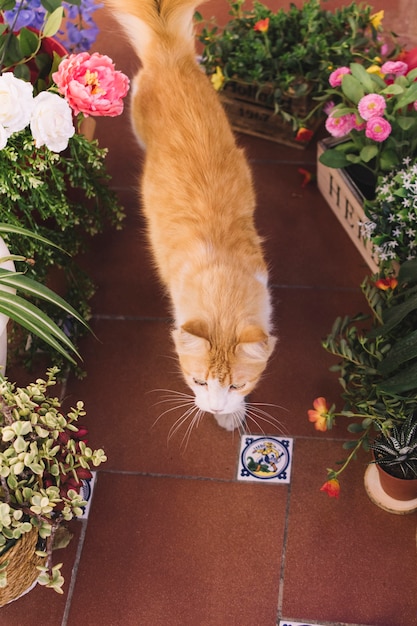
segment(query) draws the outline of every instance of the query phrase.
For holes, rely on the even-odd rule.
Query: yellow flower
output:
[[[215,73],[211,75],[211,81],[216,91],[222,90],[221,89],[225,81],[225,78],[223,74],[222,69],[218,66],[216,67],[216,71]]]
[[[308,410],[309,421],[315,423],[315,429],[324,432],[327,430],[327,417],[329,410],[325,398],[321,397],[315,399],[313,403],[314,409]]]
[[[370,16],[370,22],[375,29],[378,29],[381,25],[382,21],[384,18],[384,10],[382,10]]]
[[[384,76],[384,75],[381,71],[381,67],[377,65],[372,65],[365,69],[370,74],[375,74],[381,77],[382,79]]]

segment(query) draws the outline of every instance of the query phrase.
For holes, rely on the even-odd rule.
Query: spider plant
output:
[[[63,312],[63,323],[68,316],[72,316],[88,328],[87,324],[74,308],[56,293],[44,285],[24,275],[24,272],[0,268],[0,285],[13,290],[0,289],[0,313],[2,313],[44,341],[72,363],[77,364],[72,355],[81,358],[74,344],[60,327],[46,314],[38,307],[31,303],[27,298],[20,296],[15,292],[23,292],[26,296],[35,297],[52,304]],[[41,235],[18,226],[0,223],[0,233],[10,233],[32,238],[38,241],[56,248],[63,249]],[[8,261],[29,261],[25,257],[11,254],[0,258],[0,265]]]

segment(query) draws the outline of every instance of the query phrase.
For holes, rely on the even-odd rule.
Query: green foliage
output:
[[[371,23],[371,7],[353,3],[332,12],[321,7],[319,0],[306,0],[299,9],[292,2],[288,10],[282,9],[274,12],[259,2],[255,2],[251,11],[243,10],[244,0],[229,1],[231,19],[222,30],[212,22],[202,27],[198,38],[203,44],[202,63],[208,75],[215,74],[216,68],[220,67],[226,81],[235,80],[260,86],[267,85],[272,87],[275,109],[288,119],[288,98],[297,98],[307,96],[321,100],[314,111],[316,115],[323,105],[330,73],[339,66],[358,60],[366,66],[373,64],[375,57],[380,55],[382,41],[379,37],[380,33]],[[254,30],[256,23],[266,18],[270,19],[266,33]],[[305,118],[297,121],[298,126],[306,123]]]
[[[383,438],[390,436],[393,428],[399,428],[404,424],[415,423],[417,412],[417,342],[416,334],[417,322],[417,261],[404,262],[399,271],[397,288],[378,288],[375,278],[366,278],[361,286],[370,310],[370,315],[359,314],[352,317],[337,318],[330,333],[322,343],[324,349],[339,359],[338,363],[331,368],[338,376],[345,405],[340,414],[354,420],[348,427],[348,431],[358,435],[357,442],[353,442],[352,447],[370,447],[370,435],[372,431],[380,433]],[[336,416],[332,408],[331,413]]]
[[[332,100],[336,105],[331,111],[332,117],[344,117],[355,116],[357,124],[363,124],[362,128],[350,128],[338,145],[325,151],[319,158],[320,162],[328,167],[337,168],[344,168],[358,163],[371,172],[375,179],[399,167],[405,158],[414,158],[417,153],[417,110],[409,105],[417,100],[416,71],[412,70],[406,76],[397,76],[393,84],[388,84],[377,74],[369,74],[359,63],[349,63],[351,74],[344,74],[340,87],[326,89],[327,98]],[[357,105],[363,96],[371,94],[384,98],[386,106],[382,116],[391,127],[388,137],[381,141],[366,136],[365,122],[360,116]]]
[[[39,568],[41,572],[39,582],[60,592],[64,581],[60,573],[60,565],[53,566],[52,559],[53,542],[59,527],[65,522],[81,514],[85,503],[80,494],[81,480],[91,475],[90,468],[98,466],[107,459],[102,449],[92,450],[85,442],[86,431],[77,425],[78,418],[85,416],[83,403],[79,402],[65,414],[62,410],[59,399],[48,395],[49,388],[56,383],[57,368],[48,369],[47,380],[38,379],[24,388],[18,388],[6,379],[0,378],[0,554],[4,554],[24,534],[35,528],[46,543],[45,553],[46,564]],[[7,566],[0,572],[0,586],[7,586]]]
[[[16,269],[40,283],[46,283],[52,270],[61,274],[64,283],[62,296],[87,321],[91,314],[89,301],[94,292],[94,286],[90,278],[78,265],[75,256],[87,249],[89,239],[104,230],[107,225],[120,228],[124,214],[115,194],[108,186],[110,178],[105,169],[105,158],[107,150],[99,148],[97,141],[89,141],[82,135],[77,134],[70,138],[67,150],[56,155],[45,147],[35,148],[30,129],[11,135],[6,147],[0,151],[0,222],[6,222],[10,225],[23,227],[54,242],[56,247],[18,233],[5,233],[4,238],[10,250],[24,259],[30,259],[35,262],[16,261]],[[42,302],[42,308],[74,342],[87,330],[79,319],[58,312],[53,304]],[[46,348],[45,344],[31,333],[25,334],[17,346],[28,348],[20,353],[29,367],[37,352]],[[52,363],[62,368],[64,362],[62,356],[51,348],[50,352]],[[34,296],[33,303],[40,307],[40,299]]]

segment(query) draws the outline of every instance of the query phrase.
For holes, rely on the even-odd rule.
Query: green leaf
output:
[[[416,120],[415,117],[401,116],[397,116],[396,118],[396,122],[401,129],[405,131],[406,131],[410,130],[413,126],[417,126]]]
[[[81,358],[73,343],[57,325],[45,314],[37,307],[33,305],[19,296],[13,294],[0,291],[0,311],[34,334],[39,337],[74,364],[77,364],[74,360],[63,346]]]
[[[64,11],[62,6],[57,7],[48,17],[46,22],[42,30],[43,37],[53,37],[57,33],[61,26]]]
[[[352,75],[348,74],[343,76],[341,88],[345,96],[355,104],[357,104],[365,94],[364,88],[359,80]]]
[[[375,87],[374,81],[372,79],[370,75],[361,64],[353,63],[350,66],[352,76],[356,78],[367,92],[373,92]]]
[[[348,426],[347,429],[350,433],[359,433],[363,431],[364,429],[362,424],[353,423]]]
[[[403,94],[398,100],[394,108],[394,113],[398,110],[407,106],[417,100],[417,83],[413,83],[410,87],[405,90]]]
[[[380,92],[380,94],[387,95],[399,95],[403,93],[405,88],[398,84],[394,83],[390,85],[389,85]]]
[[[0,233],[11,233],[28,237],[32,238],[48,245],[50,245],[60,250],[66,254],[68,254],[67,252],[50,240],[37,233],[25,228],[19,226],[6,223],[0,222]]]
[[[0,268],[0,284],[7,286],[20,291],[30,294],[31,296],[40,298],[60,308],[68,314],[75,318],[87,328],[89,329],[89,326],[73,307],[57,294],[44,285],[18,272],[12,272],[4,268]]]
[[[368,146],[364,146],[361,151],[360,154],[360,158],[363,162],[367,163],[376,157],[378,153],[378,146],[376,145],[370,145]]]
[[[394,394],[398,394],[417,389],[417,363],[414,364],[400,372],[386,381],[378,385],[377,389],[385,393]]]
[[[39,40],[37,35],[32,31],[26,28],[22,28],[18,36],[19,41],[22,53],[24,57],[30,57],[38,50],[39,44]]]
[[[336,149],[329,149],[320,154],[319,160],[322,164],[328,167],[335,168],[341,168],[345,167],[351,163],[346,157],[344,153]]]

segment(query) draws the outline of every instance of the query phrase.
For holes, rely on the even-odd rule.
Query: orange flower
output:
[[[340,493],[340,484],[338,480],[339,479],[333,478],[324,483],[320,490],[327,493],[329,497],[336,498],[338,498]]]
[[[313,131],[304,127],[299,128],[299,129],[295,138],[296,141],[304,143],[305,142],[309,142],[313,135]]]
[[[253,28],[256,31],[260,32],[265,33],[268,31],[269,25],[269,17],[265,18],[256,22]]]
[[[389,277],[385,278],[381,278],[375,282],[375,286],[380,289],[386,291],[390,289],[393,290],[397,287],[398,283],[398,280],[394,277]]]
[[[303,168],[298,168],[298,172],[303,176],[303,180],[301,184],[302,189],[303,188],[307,186],[315,177],[314,177],[313,173]]]
[[[327,416],[329,409],[326,402],[325,398],[319,397],[314,400],[313,403],[314,410],[308,410],[309,421],[315,423],[315,429],[324,432],[327,430]]]

